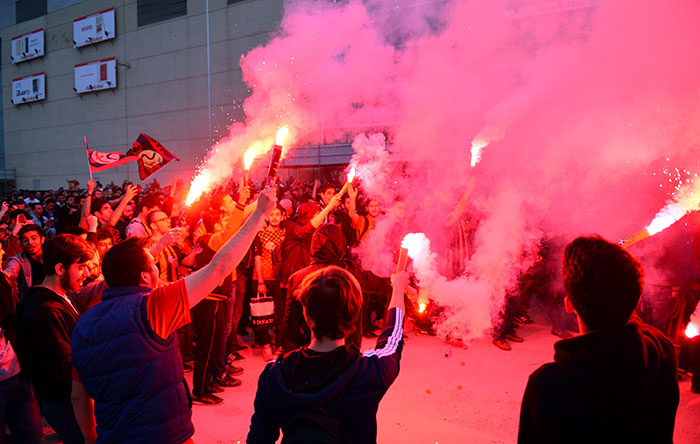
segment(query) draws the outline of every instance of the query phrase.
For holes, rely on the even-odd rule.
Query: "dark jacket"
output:
[[[522,403],[518,443],[620,443],[625,442],[672,443],[674,424],[679,398],[679,391],[676,376],[676,355],[672,343],[655,328],[634,320],[622,327],[597,331],[555,343],[555,362],[543,365],[530,376]]]
[[[73,353],[75,368],[87,392],[94,401],[95,416],[97,423],[97,443],[146,443],[181,444],[193,435],[194,429],[191,419],[191,396],[185,381],[176,332],[165,339],[158,336],[150,326],[146,316],[145,301],[151,289],[146,287],[118,287],[105,289],[101,302],[86,312],[81,318],[72,335]]]
[[[0,326],[2,326],[5,331],[9,341],[16,347],[16,318],[17,306],[19,303],[17,292],[4,274],[0,274]]]
[[[285,344],[282,345],[285,350],[291,350],[308,344],[310,340],[310,331],[303,317],[303,309],[295,294],[304,278],[313,272],[332,265],[347,269],[352,273],[354,271],[345,263],[346,251],[345,238],[339,227],[333,224],[323,224],[316,229],[311,240],[310,250],[311,264],[293,274],[289,279],[289,289],[287,297],[286,310],[283,326]],[[358,320],[358,328],[348,336],[347,342],[360,348],[361,344],[361,316]]]
[[[272,444],[278,439],[280,428],[284,431],[294,415],[303,411],[323,408],[330,412],[335,412],[335,416],[347,431],[353,443],[362,444],[376,443],[377,426],[376,414],[380,400],[398,375],[403,342],[403,326],[404,314],[400,309],[390,309],[384,329],[377,340],[376,348],[361,354],[356,347],[345,345],[325,354],[303,348],[287,353],[265,367],[259,379],[247,444]]]
[[[39,286],[30,288],[17,307],[17,340],[18,346],[16,350],[23,371],[33,383],[36,398],[41,401],[65,401],[70,399],[72,379],[72,365],[70,336],[79,318],[77,310],[66,300],[51,290]]]
[[[286,283],[290,276],[297,271],[309,265],[310,261],[310,249],[311,241],[315,228],[310,222],[313,217],[318,211],[316,204],[307,202],[299,206],[295,218],[285,221],[283,227],[286,231],[285,239],[279,247],[281,250],[281,263],[276,268],[277,277],[282,283]]]

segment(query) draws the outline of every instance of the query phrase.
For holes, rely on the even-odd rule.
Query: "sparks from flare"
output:
[[[700,209],[700,177],[695,177],[691,180],[689,180],[684,184],[677,187],[677,191],[667,203],[656,215],[647,227],[634,234],[619,241],[620,245],[627,247],[650,236],[652,236],[664,230],[692,211]]]
[[[679,188],[677,193],[673,196],[671,200],[665,207],[661,209],[646,228],[651,236],[662,231],[690,212],[700,209],[700,178],[696,177]]]
[[[218,175],[214,176],[210,171],[203,169],[198,172],[196,177],[192,180],[186,201],[186,206],[190,206],[193,203],[213,185],[217,181],[221,179]],[[267,142],[257,141],[251,145],[244,155],[244,166],[247,172],[251,166],[253,160],[268,151],[267,147],[270,139],[269,136],[266,138]],[[282,146],[289,132],[289,128],[285,125],[276,131],[275,142],[277,145]]]

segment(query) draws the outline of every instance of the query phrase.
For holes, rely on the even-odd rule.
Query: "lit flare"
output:
[[[481,155],[482,149],[486,147],[489,143],[484,141],[475,139],[471,143],[471,167],[475,167],[477,163],[481,160]]]
[[[255,152],[253,147],[250,147],[244,154],[244,170],[249,171],[251,167],[253,161],[257,156],[257,154],[256,150]]]
[[[697,337],[700,333],[698,327],[695,323],[691,322],[687,325],[687,326],[685,330],[685,334],[687,338],[691,339]]]
[[[355,167],[352,167],[348,174],[347,173],[347,178],[346,182],[341,189],[339,193],[341,195],[346,192],[350,185],[354,179],[356,173],[355,171]]]
[[[647,237],[652,236],[664,230],[672,225],[687,214],[700,208],[700,177],[694,179],[682,186],[672,198],[656,215],[645,229],[641,230],[633,235],[618,241],[622,246],[629,246]]]
[[[404,238],[402,242],[401,247],[406,249],[409,257],[414,260],[418,258],[422,254],[426,251],[428,251],[430,246],[430,242],[424,233],[408,233]]]
[[[276,134],[276,145],[280,146],[284,146],[284,142],[288,134],[289,130],[289,128],[285,125],[278,130]]]
[[[186,206],[189,206],[193,203],[207,190],[209,186],[211,181],[206,173],[201,173],[195,177],[191,183],[189,191],[186,200]]]

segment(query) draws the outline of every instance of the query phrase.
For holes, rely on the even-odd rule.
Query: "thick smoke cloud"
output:
[[[450,216],[472,179],[475,186],[467,202],[473,249],[463,274],[455,280],[441,259],[434,265],[443,277],[433,285],[431,296],[447,308],[441,335],[468,339],[482,335],[501,305],[505,292],[516,284],[519,276],[537,260],[541,239],[570,239],[579,234],[597,233],[615,240],[646,226],[683,178],[663,173],[679,168],[695,174],[700,136],[700,59],[696,56],[700,43],[700,3],[692,0],[593,1],[567,2],[477,0],[431,1],[286,2],[286,13],[276,36],[241,59],[244,78],[254,93],[245,101],[246,122],[233,125],[201,170],[214,179],[226,177],[253,140],[265,140],[269,146],[278,126],[288,123],[295,144],[354,141],[356,163],[365,190],[380,200],[387,212],[361,253],[365,266],[386,275],[403,233],[425,231],[438,258],[445,258],[459,224],[449,224]],[[479,165],[470,169],[470,147],[473,139],[488,142]],[[406,207],[395,209],[397,199]]]

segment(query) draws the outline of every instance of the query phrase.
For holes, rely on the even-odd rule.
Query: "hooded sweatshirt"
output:
[[[247,439],[248,444],[271,444],[276,442],[280,429],[284,430],[294,416],[300,412],[322,408],[338,419],[353,443],[369,444],[376,443],[377,425],[376,418],[379,402],[398,375],[403,342],[403,328],[404,314],[399,308],[392,308],[388,314],[386,324],[376,343],[376,348],[361,354],[356,347],[349,345],[339,347],[327,353],[320,353],[304,348],[290,352],[267,364],[260,377],[254,405],[255,409]]]
[[[294,273],[289,279],[289,290],[283,327],[284,349],[288,351],[308,344],[310,340],[310,331],[303,317],[303,310],[301,304],[297,299],[295,293],[306,276],[313,272],[332,265],[347,269],[362,283],[358,274],[344,263],[346,252],[346,245],[344,236],[339,227],[333,224],[323,224],[317,228],[312,237],[310,247],[311,264]],[[361,345],[361,319],[358,319],[358,329],[347,338],[347,342],[358,347]]]
[[[555,362],[543,365],[530,376],[522,402],[518,443],[624,443],[672,443],[675,416],[679,400],[679,391],[676,376],[677,365],[675,351],[671,342],[656,329],[638,321],[632,320],[623,327],[606,329],[559,341],[555,345]]]

